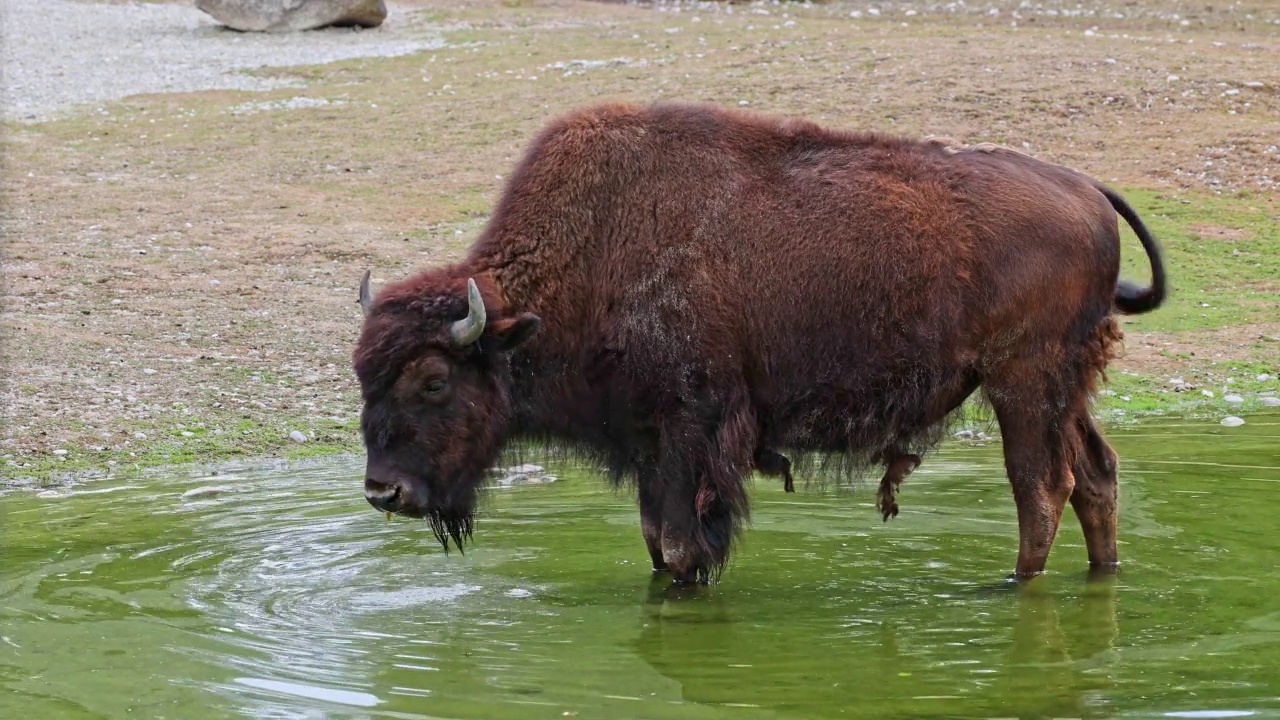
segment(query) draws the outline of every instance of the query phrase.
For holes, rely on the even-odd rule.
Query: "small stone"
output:
[[[59,448],[54,450],[53,454],[60,457],[65,456],[69,453],[67,450]]]
[[[189,431],[183,431],[179,434],[183,437],[193,437],[194,435],[195,434]]]
[[[1265,373],[1257,375],[1256,379],[1259,382],[1264,382],[1269,381],[1272,377],[1268,374]]]
[[[1174,377],[1169,380],[1169,385],[1182,385],[1186,384],[1185,380],[1181,377]]]
[[[1201,393],[1205,396],[1211,398],[1215,397],[1215,395],[1212,391],[1208,390],[1202,390]]]
[[[290,433],[288,437],[291,440],[298,443],[305,443],[308,439],[306,435],[300,431],[295,430]]]
[[[953,435],[958,439],[971,439],[975,437],[975,433],[971,430],[966,429],[957,432]]]
[[[132,435],[137,439],[141,440],[145,440],[149,437],[145,433],[141,432],[136,432]]]
[[[1176,82],[1180,80],[1180,76],[1171,74],[1167,78],[1167,82]]]
[[[1220,424],[1227,427],[1237,427],[1245,424],[1245,420],[1236,416],[1227,416],[1222,420]]]
[[[1117,63],[1116,59],[1112,58],[1106,58],[1104,62],[1109,65],[1113,65]]]
[[[1244,86],[1250,88],[1261,88],[1265,86],[1264,82],[1256,81],[1249,81],[1244,83]]]
[[[1280,397],[1263,397],[1259,399],[1260,404],[1266,407],[1280,407]]]
[[[149,368],[144,368],[143,373],[147,375],[153,375],[157,373],[157,371],[153,369]]]
[[[1223,396],[1224,401],[1231,404],[1239,404],[1244,402],[1244,398],[1241,396],[1233,394]]]
[[[218,280],[216,279],[212,279],[208,282],[210,286],[218,286],[222,283]]]

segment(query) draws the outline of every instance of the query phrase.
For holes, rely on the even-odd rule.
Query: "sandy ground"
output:
[[[355,286],[367,266],[378,283],[460,255],[485,221],[504,177],[529,139],[553,113],[602,98],[707,100],[805,116],[832,125],[1002,142],[1125,187],[1146,188],[1178,203],[1227,202],[1184,238],[1214,237],[1243,250],[1221,257],[1226,276],[1192,278],[1199,268],[1183,268],[1174,281],[1221,294],[1226,285],[1239,312],[1226,331],[1193,326],[1203,312],[1184,292],[1163,317],[1133,331],[1123,368],[1155,374],[1197,373],[1200,360],[1256,362],[1280,333],[1259,256],[1261,238],[1274,236],[1280,141],[1280,8],[1273,3],[1063,2],[748,4],[694,3],[645,6],[564,0],[393,4],[387,28],[266,38],[229,33],[185,5],[10,1],[5,2],[6,106],[26,108],[4,126],[3,257],[3,477],[48,476],[67,469],[357,448],[358,393],[348,365],[359,323]],[[61,36],[51,14],[72,13]],[[309,437],[304,447],[286,439],[295,429]]]

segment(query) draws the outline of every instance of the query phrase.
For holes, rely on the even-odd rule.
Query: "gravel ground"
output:
[[[223,27],[192,4],[146,3],[110,4],[61,0],[5,0],[0,7],[0,62],[3,68],[2,120],[26,122],[43,121],[83,104],[115,100],[134,94],[225,89],[258,91],[299,84],[295,81],[250,76],[238,71],[267,66],[311,65],[359,57],[402,55],[443,45],[442,40],[412,31],[411,10],[391,3],[385,25],[373,30],[331,29],[291,34],[243,34]]]

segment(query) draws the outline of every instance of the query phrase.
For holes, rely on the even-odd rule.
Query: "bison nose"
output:
[[[402,507],[403,492],[401,486],[395,483],[385,483],[366,477],[365,486],[365,497],[372,506],[381,511],[388,512],[395,512]]]

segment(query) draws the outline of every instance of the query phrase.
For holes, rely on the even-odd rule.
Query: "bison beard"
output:
[[[370,457],[369,502],[426,518],[445,549],[471,537],[472,485],[516,442],[570,450],[599,462],[617,482],[633,482],[638,492],[642,532],[654,568],[684,582],[718,576],[750,511],[744,481],[752,470],[781,478],[790,492],[793,469],[829,459],[844,474],[882,463],[876,508],[885,520],[898,514],[898,487],[942,435],[947,420],[979,387],[1000,425],[1019,526],[1018,577],[1041,573],[1067,501],[1076,509],[1093,567],[1116,566],[1117,462],[1091,417],[1092,394],[1122,338],[1115,314],[1147,312],[1161,305],[1167,290],[1159,246],[1124,199],[1090,177],[1007,149],[829,130],[810,123],[700,105],[659,103],[647,106],[605,105],[580,109],[550,123],[532,142],[466,259],[360,295],[367,319],[353,358],[365,402],[363,428]],[[1151,263],[1152,284],[1144,288],[1119,280],[1121,219],[1135,231]]]
[[[473,532],[473,514],[469,511],[460,512],[435,509],[428,512],[426,518],[433,534],[444,550],[448,553],[450,538],[460,552],[465,552],[464,540],[471,541]]]

